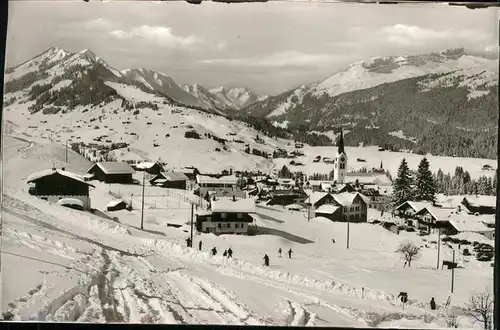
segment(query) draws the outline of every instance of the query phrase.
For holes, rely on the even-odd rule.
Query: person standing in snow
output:
[[[217,249],[214,247],[211,251],[214,257],[217,253]]]
[[[226,257],[228,253],[227,254],[227,250],[226,249],[223,253],[223,257]]]
[[[290,258],[291,260],[291,256],[293,252],[291,248],[288,250],[289,259]]]
[[[334,239],[332,239],[332,243],[336,244],[334,243],[336,243]]]
[[[191,247],[191,239],[189,238],[186,239],[187,247]]]
[[[280,247],[278,250],[279,257],[281,258],[282,254],[282,250]]]
[[[269,258],[266,253],[263,259],[264,259],[264,266],[268,267],[269,265]]]
[[[232,258],[232,256],[233,252],[231,248],[230,247],[227,251],[227,254],[228,258]]]
[[[435,310],[436,308],[436,303],[434,299],[434,297],[432,297],[430,303],[431,310]]]
[[[199,246],[199,251],[203,250],[202,249],[202,242],[200,239]]]

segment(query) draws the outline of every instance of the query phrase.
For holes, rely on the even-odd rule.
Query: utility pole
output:
[[[194,205],[195,204],[191,203],[191,225],[190,242],[190,247],[194,246],[193,245],[193,227],[194,223],[193,225],[194,211]]]
[[[455,249],[453,249],[453,262],[451,276],[451,291],[452,295],[454,291],[454,278],[455,264],[454,266],[455,260]]]
[[[441,228],[438,228],[438,232],[437,249],[437,268],[435,269],[439,270],[440,253],[440,240],[441,232]]]
[[[143,175],[142,190],[142,201],[141,218],[141,230],[143,230],[144,211],[144,200],[145,182],[145,171],[143,171]]]
[[[66,165],[68,162],[68,147],[67,145],[68,141],[66,138],[65,151],[65,155]]]
[[[350,233],[350,222],[348,218],[347,221],[347,249],[349,249],[349,245]]]

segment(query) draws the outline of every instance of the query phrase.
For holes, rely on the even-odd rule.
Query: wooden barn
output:
[[[473,196],[464,197],[461,203],[463,205],[473,214],[495,214],[496,210],[496,196],[479,196],[471,197]]]
[[[187,183],[189,179],[184,173],[178,172],[161,172],[152,179],[150,180],[150,184],[167,188],[179,189],[186,190],[187,188]]]
[[[76,202],[74,206],[79,206],[84,210],[90,210],[91,206],[91,201],[89,195],[89,187],[94,187],[93,185],[83,180],[83,178],[73,173],[53,168],[54,169],[44,170],[30,175],[27,180],[27,182],[35,185],[29,188],[29,193],[42,199],[50,202],[57,203],[62,200],[69,202],[67,203],[59,203],[62,205],[71,205],[73,204],[68,204],[71,200],[77,200],[81,202],[81,204]]]
[[[122,162],[98,162],[91,167],[87,172],[87,173],[91,174],[98,180],[102,182],[109,183],[115,183],[128,184],[133,182],[132,175],[136,172],[128,163]]]

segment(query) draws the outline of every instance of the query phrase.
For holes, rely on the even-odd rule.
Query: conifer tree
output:
[[[406,159],[403,159],[398,169],[397,177],[393,183],[393,203],[396,207],[403,203],[412,199],[412,185],[413,181]]]
[[[423,158],[419,164],[415,182],[415,187],[414,196],[416,201],[424,201],[435,202],[436,198],[436,183],[434,179],[431,171],[429,162],[427,158]]]

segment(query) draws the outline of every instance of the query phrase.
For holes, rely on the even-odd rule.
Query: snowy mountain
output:
[[[261,101],[267,97],[265,96],[260,96],[256,94],[250,90],[246,88],[237,88],[218,87],[209,90],[214,95],[218,97],[221,101],[225,103],[227,107],[231,107],[239,109],[259,101]]]
[[[183,104],[195,106],[207,107],[211,105],[187,92],[182,88],[170,77],[152,70],[142,68],[140,69],[129,69],[122,71],[123,75],[127,78],[139,83],[154,91],[162,93]]]
[[[344,126],[350,131],[346,142],[355,145],[359,143],[381,145],[385,143],[390,149],[408,149],[416,151],[478,157],[493,157],[495,152],[492,144],[497,114],[493,105],[497,101],[498,71],[498,60],[469,55],[462,49],[454,49],[436,53],[404,56],[380,57],[354,63],[341,71],[320,82],[300,87],[246,107],[242,111],[252,115],[267,118],[277,123],[287,122],[290,129],[299,128],[324,132]],[[395,137],[393,133],[400,131],[408,138]],[[476,114],[472,120],[470,113]],[[449,141],[453,146],[445,146]],[[465,138],[467,142],[458,142]]]

